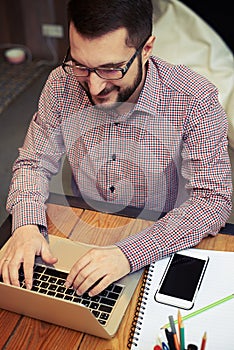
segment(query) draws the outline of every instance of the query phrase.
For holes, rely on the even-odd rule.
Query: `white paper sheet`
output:
[[[217,349],[234,350],[234,298],[202,313],[184,321],[185,335],[185,342],[186,346],[190,343],[196,344],[200,350],[202,336],[206,330],[207,336],[206,350],[219,350]],[[199,250],[199,253],[210,256],[210,260],[193,308],[189,311],[180,309],[182,317],[205,306],[234,293],[234,252],[226,252],[206,250]],[[155,292],[168,262],[170,258],[166,258],[151,265],[154,271],[150,284],[150,288],[142,322],[140,333],[137,337],[136,345],[132,344],[131,349],[148,350],[152,350],[157,341],[159,334],[166,342],[165,331],[159,329],[169,322],[168,316],[173,315],[175,321],[177,318],[178,309],[173,307],[157,303],[154,299]],[[188,251],[193,251],[193,248]]]

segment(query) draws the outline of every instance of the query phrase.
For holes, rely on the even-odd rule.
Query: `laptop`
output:
[[[65,238],[49,235],[49,240],[51,249],[54,255],[58,258],[58,262],[52,266],[45,265],[39,256],[35,260],[33,283],[33,287],[31,291],[25,289],[23,269],[20,269],[19,274],[20,287],[7,285],[0,280],[0,308],[1,308],[37,319],[107,339],[111,339],[116,333],[143,272],[143,269],[128,275],[111,284],[110,286],[97,296],[93,297],[89,297],[87,292],[80,299],[72,288],[66,289],[64,286],[64,282],[69,271],[78,258],[94,246],[86,244],[75,242]],[[7,244],[0,250],[0,258]]]

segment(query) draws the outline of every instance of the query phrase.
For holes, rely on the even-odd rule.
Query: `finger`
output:
[[[32,288],[33,280],[33,270],[35,259],[35,255],[33,251],[29,252],[25,255],[23,265],[24,274],[25,280],[25,284],[27,289],[31,289]]]
[[[19,275],[20,261],[18,261],[18,262],[13,259],[9,262],[8,267],[8,273],[9,279],[11,284],[15,286],[20,286],[19,279]]]
[[[2,278],[4,283],[9,284],[10,284],[9,267],[8,268],[9,262],[10,260],[6,258],[3,261],[2,259],[1,268],[1,272]]]
[[[90,288],[91,288],[103,278],[103,271],[99,270],[92,271],[91,273],[87,273],[87,271],[83,271],[83,269],[74,281],[73,286],[73,287],[78,295],[81,295],[90,290]]]
[[[107,275],[102,278],[96,283],[92,289],[92,286],[88,293],[90,297],[94,296],[98,294],[99,294],[111,284],[111,283],[115,281],[109,278],[111,277]]]
[[[4,254],[0,260],[0,275],[2,275],[3,266],[8,260],[8,263],[11,259],[11,255],[12,251],[13,250],[9,249],[9,242],[8,244],[6,243],[7,246],[4,252]],[[10,242],[12,238],[11,238],[7,241]]]
[[[49,264],[53,264],[57,262],[58,260],[52,253],[47,242],[46,241],[42,243],[41,253],[41,257],[45,262]]]
[[[74,286],[74,282],[77,277],[78,275],[81,280],[79,281],[77,280],[75,289],[78,287],[87,276],[85,274],[84,268],[90,264],[91,260],[90,256],[87,254],[86,254],[74,264],[68,275],[65,283],[65,287],[68,288],[72,285]],[[80,274],[83,269],[83,277],[82,275],[79,276],[79,274]]]

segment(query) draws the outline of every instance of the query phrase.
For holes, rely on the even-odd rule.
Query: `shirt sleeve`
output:
[[[49,181],[51,177],[59,171],[61,158],[64,152],[64,147],[61,133],[60,120],[59,100],[56,96],[56,92],[54,79],[50,75],[42,91],[39,101],[38,112],[34,115],[29,127],[23,146],[19,150],[19,155],[13,165],[13,175],[8,196],[6,207],[7,211],[12,215],[12,231],[21,226],[31,224],[38,225],[44,229],[40,230],[45,234],[47,225],[45,212],[46,208],[45,203],[49,194]]]
[[[227,147],[227,121],[225,113],[218,101],[217,94],[213,93],[203,101],[199,102],[195,108],[191,109],[188,113],[188,117],[184,126],[184,136],[182,152],[182,162],[181,173],[186,182],[186,189],[189,195],[187,200],[178,207],[173,209],[147,229],[137,234],[131,236],[115,244],[121,249],[128,259],[131,267],[132,272],[141,268],[155,261],[163,258],[177,251],[195,246],[205,237],[209,235],[216,235],[227,220],[231,211],[231,198],[232,188],[231,167]]]

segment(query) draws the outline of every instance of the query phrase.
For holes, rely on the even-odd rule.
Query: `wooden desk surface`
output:
[[[127,350],[127,344],[131,325],[140,288],[140,282],[130,304],[118,331],[115,337],[110,340],[106,340],[58,326],[37,320],[0,309],[0,349],[15,350],[22,350],[26,349],[33,350],[74,350]],[[77,209],[53,204],[48,204],[48,213],[49,233],[62,237],[66,237],[88,243],[93,243],[99,245],[106,245],[111,244],[127,235],[136,233],[153,223],[150,221],[100,213],[89,210]],[[220,234],[215,237],[210,237],[205,239],[199,244],[198,248],[204,249],[230,251],[234,251],[234,236],[222,234]]]

